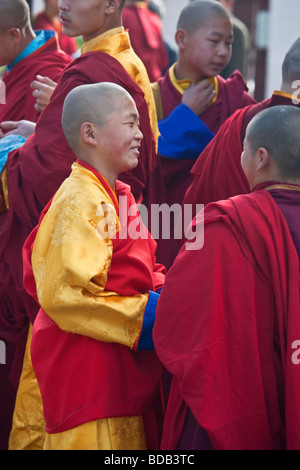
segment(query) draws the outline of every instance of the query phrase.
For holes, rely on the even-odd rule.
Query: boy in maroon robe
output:
[[[166,130],[160,127],[161,135],[159,141],[158,151],[163,174],[167,203],[171,206],[175,204],[181,204],[186,191],[191,181],[190,171],[197,157],[220,127],[225,120],[237,110],[255,102],[249,94],[241,74],[238,70],[225,81],[219,74],[228,63],[231,56],[233,37],[233,30],[231,17],[225,8],[220,4],[214,1],[193,2],[183,9],[179,18],[175,37],[179,52],[177,61],[158,82],[152,85],[155,98],[159,121],[170,121]],[[169,264],[171,264],[178,250],[178,243],[174,241],[172,247]],[[173,145],[174,153],[169,144],[174,139]],[[179,153],[176,147],[180,149]]]
[[[300,385],[299,361],[300,319],[299,271],[300,235],[300,110],[289,106],[279,106],[262,111],[248,125],[241,162],[252,192],[207,205],[203,213],[199,213],[193,223],[193,230],[200,224],[204,224],[204,244],[202,250],[193,250],[192,246],[185,245],[168,274],[156,311],[156,323],[154,329],[154,344],[159,357],[173,377],[166,414],[162,444],[162,449],[274,450],[300,448],[300,406],[297,393]]]
[[[60,49],[55,33],[51,31],[34,31],[31,24],[29,7],[25,0],[1,0],[0,7],[1,49],[0,58],[0,66],[6,66],[2,80],[5,86],[5,102],[0,101],[0,121],[16,121],[24,119],[36,122],[39,114],[35,108],[35,100],[31,93],[30,84],[35,79],[37,74],[46,75],[52,80],[57,81],[63,70],[72,60],[67,54]]]

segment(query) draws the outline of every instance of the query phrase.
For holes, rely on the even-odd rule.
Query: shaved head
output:
[[[282,67],[282,76],[284,83],[291,84],[295,81],[300,79],[300,38],[298,38],[293,44],[287,53],[283,62]]]
[[[180,15],[177,25],[177,30],[182,29],[190,35],[194,33],[200,28],[205,26],[210,19],[215,18],[224,18],[232,21],[229,14],[223,5],[213,0],[199,0],[191,3],[183,9]]]
[[[30,17],[30,11],[28,3],[24,0],[0,0],[0,30],[5,31],[11,28],[18,28],[23,29],[27,27],[31,24]]]
[[[84,85],[74,88],[67,96],[64,103],[62,115],[62,127],[69,145],[75,153],[78,144],[81,125],[85,122],[89,122],[102,127],[106,124],[108,118],[111,114],[119,109],[124,99],[128,98],[133,101],[131,95],[123,88],[116,84],[108,82],[103,82],[94,84]]]
[[[300,178],[300,108],[293,106],[274,106],[263,111],[255,116],[248,126],[247,131],[247,138],[252,154],[255,154],[259,148],[265,148],[273,159],[277,166],[283,179]]]

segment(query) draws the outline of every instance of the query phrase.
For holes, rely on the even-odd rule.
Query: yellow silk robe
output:
[[[55,323],[64,331],[85,335],[103,342],[116,342],[133,348],[141,332],[144,312],[148,299],[148,293],[127,297],[119,296],[115,293],[106,292],[104,288],[113,253],[113,245],[110,239],[99,235],[97,227],[101,226],[104,215],[101,209],[102,205],[113,207],[113,201],[94,174],[75,162],[72,173],[55,195],[51,208],[45,217],[36,238],[32,254],[32,265],[36,283],[38,299],[41,306]],[[30,331],[14,416],[14,428],[10,437],[10,449],[81,450],[135,450],[147,449],[142,416],[103,419],[85,423],[75,428],[60,433],[52,434],[45,433],[40,394],[37,393],[37,382],[32,373],[30,354],[31,328]],[[108,219],[110,224],[119,224],[117,216],[112,212]],[[82,248],[88,246],[88,250]]]
[[[34,401],[41,404],[41,398],[38,390],[34,373],[31,366],[30,351],[30,335],[29,333],[27,352],[24,358],[24,364],[17,396],[9,445],[9,450],[25,450],[42,449],[45,435],[44,429],[44,424],[37,406],[31,406]],[[155,105],[148,76],[145,68],[140,60],[133,51],[128,34],[120,27],[109,31],[86,43],[82,47],[82,54],[95,51],[101,51],[106,53],[118,60],[139,86],[144,92],[146,101],[148,105],[152,130],[156,143],[159,135]],[[6,183],[6,174],[2,173],[4,187]]]

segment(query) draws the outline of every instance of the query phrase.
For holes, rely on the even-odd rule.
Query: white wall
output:
[[[44,1],[42,0],[33,0],[33,12],[34,14],[39,12],[43,10],[44,8]]]
[[[281,84],[281,66],[286,53],[292,44],[300,35],[300,25],[299,21],[300,13],[300,0],[270,0],[269,34],[269,43],[267,63],[266,90],[266,97],[269,97],[275,89],[279,89]]]
[[[179,18],[180,13],[185,6],[190,3],[189,0],[165,0],[165,4],[167,13],[163,19],[163,25],[164,33],[174,47],[176,47],[176,43],[174,38],[176,30],[176,26]]]

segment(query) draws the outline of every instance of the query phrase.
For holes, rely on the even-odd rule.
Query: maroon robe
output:
[[[16,121],[24,119],[36,122],[39,114],[34,107],[36,100],[32,95],[32,90],[30,87],[31,82],[35,80],[37,74],[48,77],[54,81],[57,82],[63,70],[72,60],[67,54],[60,49],[56,34],[36,51],[23,59],[8,72],[4,73],[3,79],[6,89],[6,104],[0,104],[0,122],[5,121]]]
[[[199,433],[202,444],[222,450],[257,450],[300,449],[300,406],[297,394],[300,384],[299,365],[295,358],[295,341],[299,341],[300,331],[299,261],[288,225],[272,196],[265,190],[257,190],[251,194],[239,196],[207,205],[204,215],[205,240],[202,250],[182,250],[169,272],[157,306],[153,337],[157,353],[162,362],[174,377],[167,407],[161,449],[170,450],[183,445],[182,432],[191,421],[186,413],[188,407],[209,439]],[[294,220],[299,219],[300,195],[299,190],[296,196]],[[199,216],[195,223],[204,223]]]

